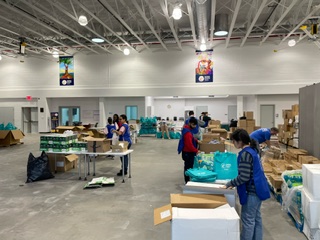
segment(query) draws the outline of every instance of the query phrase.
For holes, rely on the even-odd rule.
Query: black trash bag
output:
[[[48,155],[43,151],[39,157],[34,157],[34,156],[31,152],[29,155],[27,167],[27,179],[26,183],[53,178],[54,178],[54,176],[51,172],[49,168],[49,162]]]

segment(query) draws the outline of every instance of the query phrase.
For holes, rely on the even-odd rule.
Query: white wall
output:
[[[283,48],[276,53],[272,50],[282,47],[277,45],[265,44],[261,47],[257,45],[250,46],[225,48],[223,44],[217,46],[214,50],[214,83],[195,83],[195,73],[196,59],[194,49],[184,46],[183,51],[169,52],[149,52],[135,53],[125,56],[121,53],[110,55],[89,55],[79,54],[75,55],[75,86],[59,87],[59,72],[57,63],[34,58],[27,58],[25,63],[19,63],[17,59],[4,57],[0,64],[0,98],[16,98],[31,95],[35,97],[90,97],[133,96],[187,96],[227,94],[232,95],[286,94],[297,94],[300,87],[317,82],[320,71],[316,64],[309,64],[317,62],[320,54],[317,47],[311,43],[304,43],[292,48]]]

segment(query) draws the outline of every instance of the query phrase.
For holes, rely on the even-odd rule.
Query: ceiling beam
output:
[[[301,21],[297,24],[295,28],[291,30],[291,32],[285,37],[281,40],[280,44],[286,40],[288,38],[294,33],[295,33],[296,30],[300,28],[299,27],[305,23],[309,18],[313,16],[313,14],[319,10],[320,8],[320,4],[315,6],[314,7],[310,13]]]
[[[237,0],[237,2],[235,8],[233,12],[232,20],[230,26],[228,36],[226,40],[226,48],[228,47],[230,39],[231,39],[232,34],[235,24],[240,8],[242,0]]]
[[[241,43],[240,47],[244,47],[243,46],[245,43],[252,30],[260,15],[264,7],[265,7],[268,0],[263,0],[253,20],[251,23],[250,27],[248,29],[246,34]]]
[[[211,15],[210,36],[211,48],[213,47],[214,29],[215,31],[215,22],[216,6],[216,0],[212,0],[211,5]]]
[[[137,10],[148,26],[151,30],[152,32],[158,40],[165,50],[166,49],[168,52],[168,48],[167,47],[162,40],[155,30],[151,23],[150,22],[147,18],[144,11],[141,8],[136,1],[137,0],[132,0],[133,5],[135,6]]]
[[[112,7],[107,1],[103,0],[98,0],[99,2],[103,2],[103,3],[108,10],[109,11],[110,11],[119,22],[129,30],[131,34],[135,37],[142,43],[144,47],[150,51],[152,50],[149,47],[136,33],[122,18]]]
[[[179,39],[176,31],[173,25],[173,21],[170,17],[168,11],[168,5],[166,0],[162,0],[161,2],[160,0],[160,5],[167,21],[174,37],[177,44],[180,50],[182,50],[182,48],[181,43]]]
[[[288,6],[286,10],[281,16],[271,29],[269,30],[268,34],[264,37],[260,43],[260,44],[264,43],[277,27],[282,21],[285,17],[291,10],[295,4],[296,4],[298,0],[292,0],[290,5]]]

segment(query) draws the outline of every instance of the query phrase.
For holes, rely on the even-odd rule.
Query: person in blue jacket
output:
[[[270,197],[270,192],[266,177],[265,177],[262,165],[260,159],[258,145],[256,141],[250,138],[250,137],[246,130],[242,129],[238,129],[230,136],[236,149],[241,149],[237,157],[238,164],[238,176],[230,181],[224,186],[221,188],[228,188],[237,187],[237,190],[241,206],[241,220],[242,226],[240,238],[242,240],[263,240],[263,230],[261,212],[260,210],[262,202]]]
[[[114,123],[113,125],[113,120],[110,116],[107,121],[108,121],[108,123],[105,128],[104,131],[105,135],[106,133],[106,138],[110,138],[108,139],[112,138],[113,134],[113,130],[116,130],[116,127]]]
[[[270,148],[270,140],[272,135],[277,135],[279,131],[277,128],[273,127],[271,129],[267,128],[261,128],[252,132],[250,135],[251,138],[255,140],[260,144],[262,143],[266,143],[268,148]]]
[[[113,132],[117,134],[119,137],[119,141],[126,141],[130,144],[128,144],[128,149],[130,149],[132,143],[131,140],[130,134],[130,130],[129,126],[127,122],[127,117],[125,114],[121,114],[123,115],[120,115],[119,120],[121,124],[121,126],[119,130],[113,130]],[[124,162],[124,174],[127,175],[128,161],[128,155],[124,155],[126,156],[120,158],[122,163],[123,160]],[[122,176],[122,168],[117,175],[118,176]]]

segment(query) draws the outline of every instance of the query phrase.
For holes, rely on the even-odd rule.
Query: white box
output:
[[[219,187],[223,186],[219,184],[205,183],[195,182],[189,181],[183,188],[183,193],[186,194],[223,194],[226,198],[228,202],[231,207],[235,207],[236,205],[236,189],[223,189]]]
[[[313,200],[309,194],[306,190],[307,189],[302,189],[302,209],[305,220],[305,222],[307,221],[310,228],[320,228],[320,200]]]
[[[238,215],[234,208],[232,208],[227,204],[215,209],[203,209],[181,208],[172,208],[172,240],[217,240],[240,240],[240,220]]]
[[[315,200],[320,200],[320,183],[319,185],[320,179],[320,164],[303,164],[302,167],[303,187],[308,191],[306,192],[310,193],[310,197]]]
[[[320,240],[320,229],[314,229],[310,228],[310,227],[307,222],[304,222],[303,231],[303,232],[308,239],[311,240]]]

